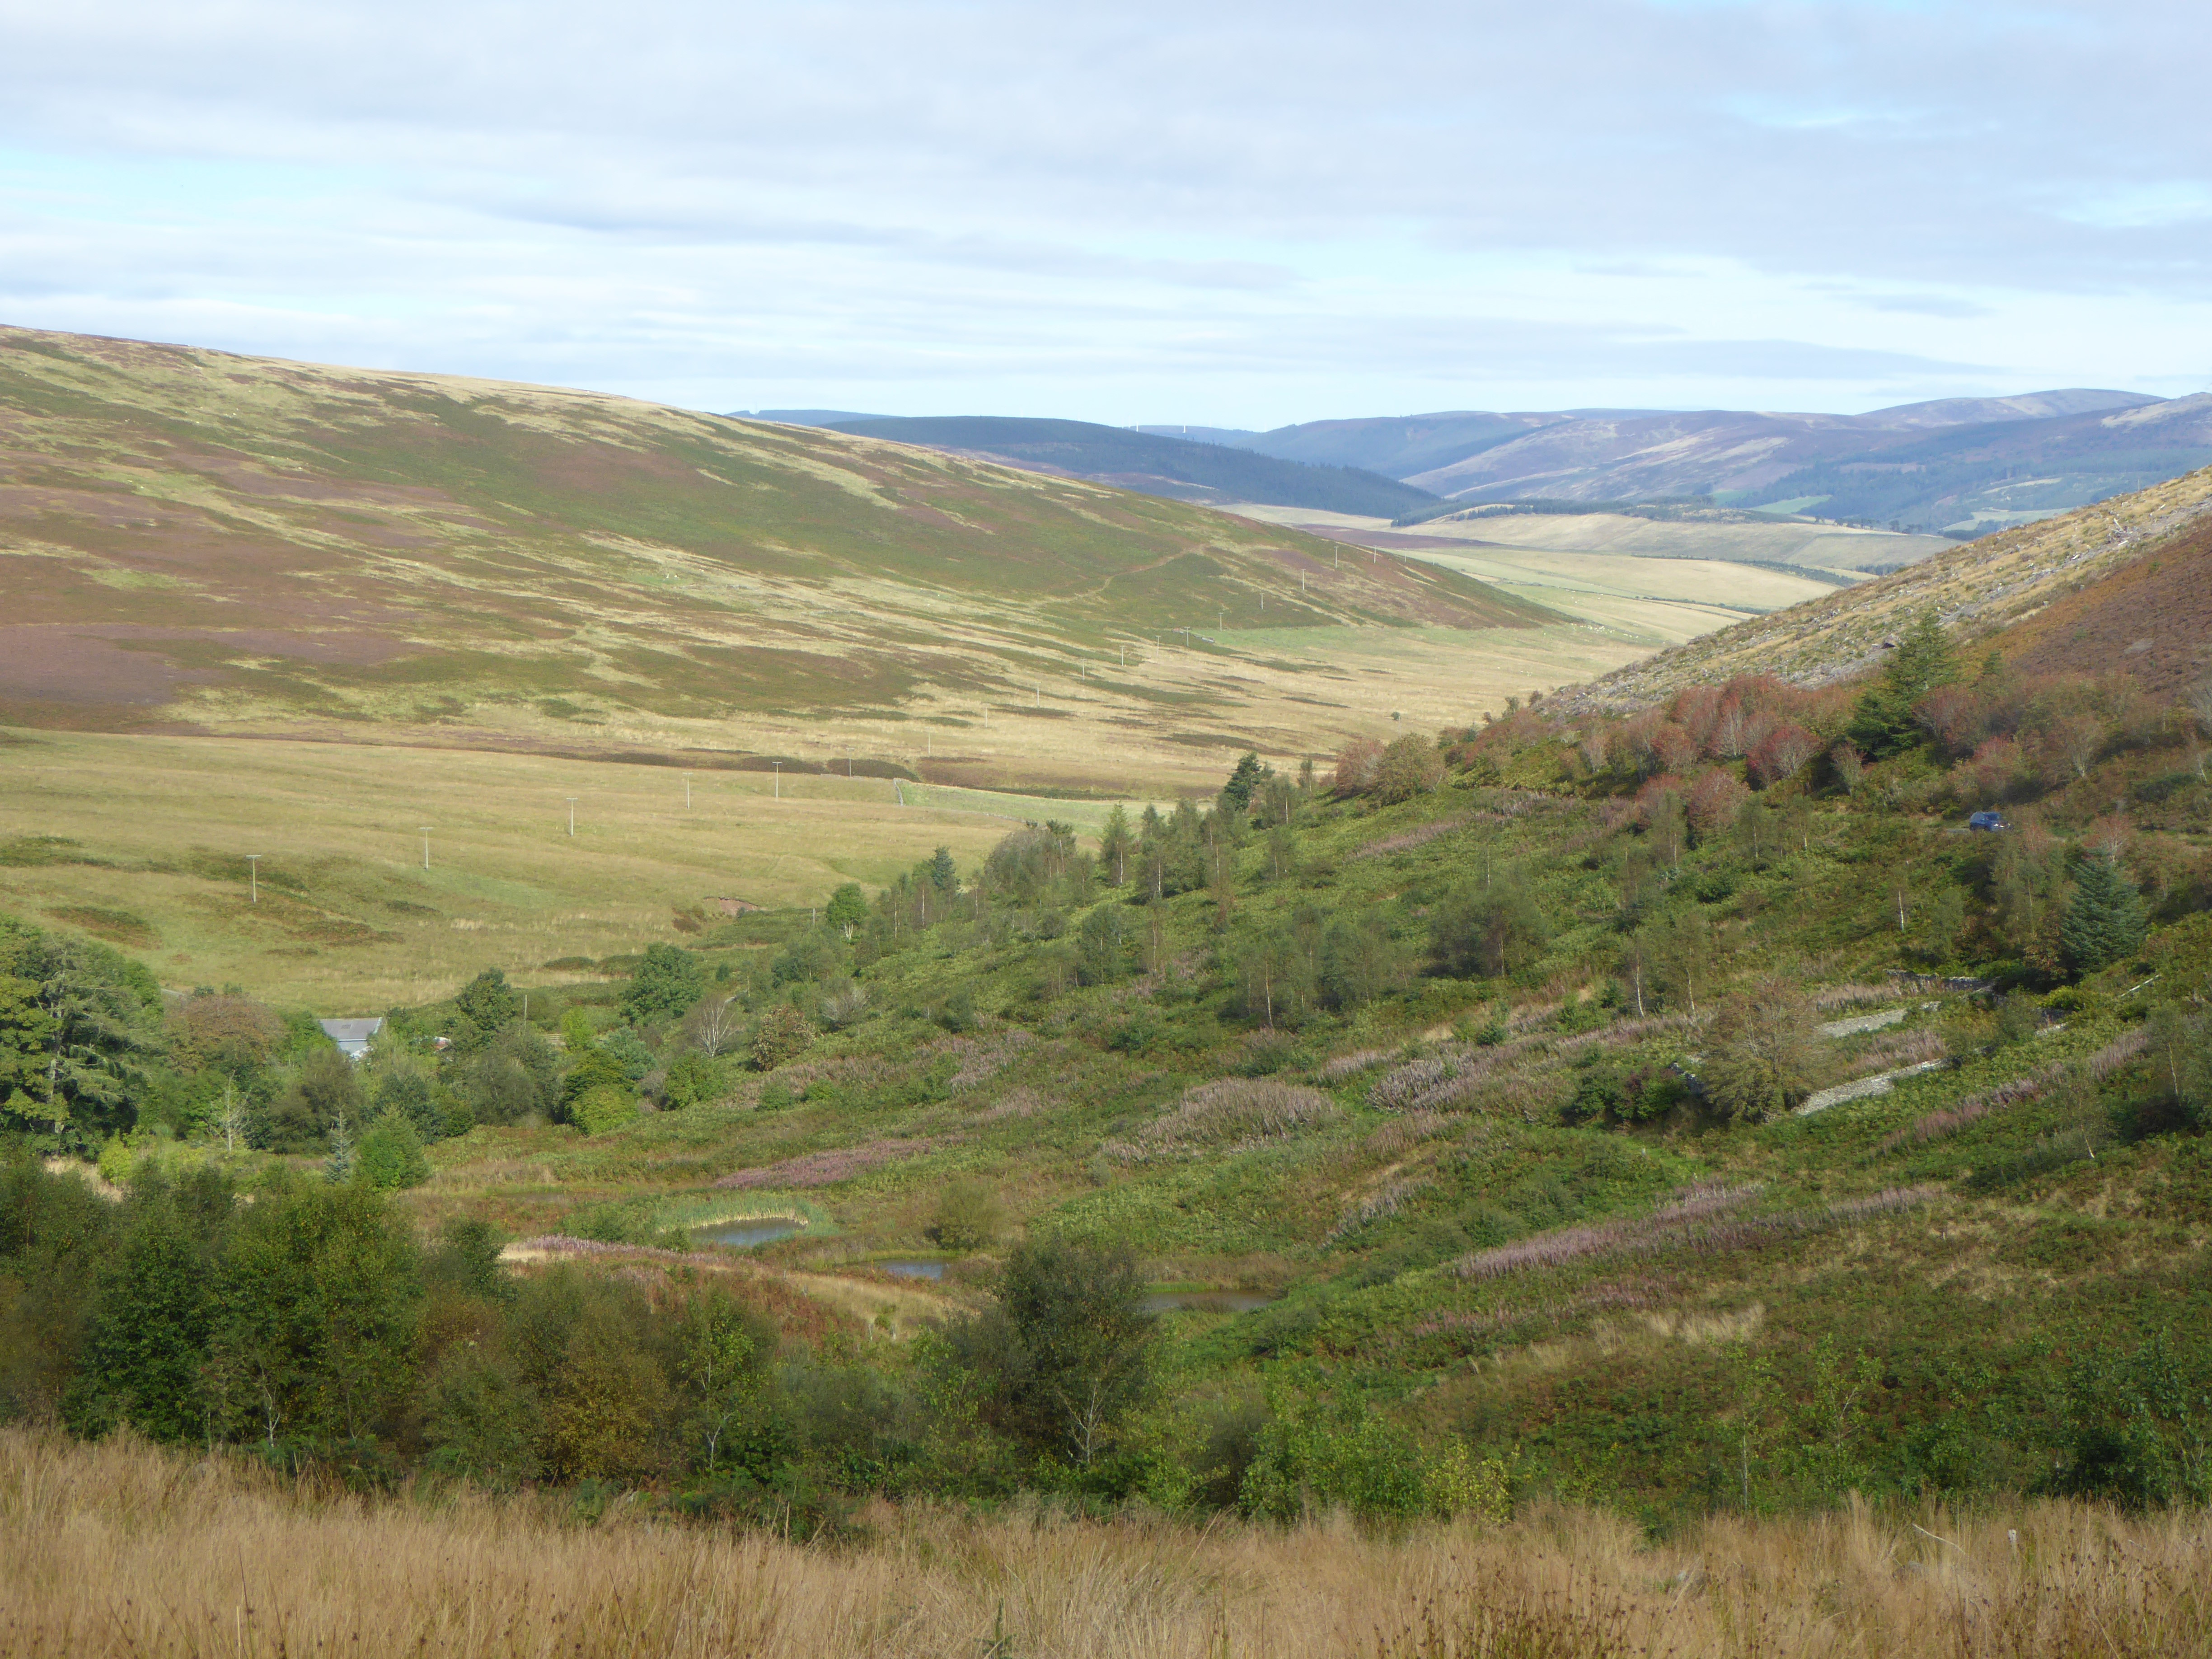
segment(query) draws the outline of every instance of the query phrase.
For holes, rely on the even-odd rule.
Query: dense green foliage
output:
[[[625,1011],[635,1024],[650,1024],[676,1018],[689,1010],[704,992],[704,980],[696,958],[690,952],[663,942],[648,945],[635,971],[623,1001]]]
[[[51,936],[0,916],[0,1129],[42,1129],[56,1144],[83,1148],[131,1121],[133,1093],[143,1085],[142,1061],[154,1044],[160,998],[155,981],[143,967],[101,945]]]
[[[1948,637],[1933,611],[1922,614],[1885,662],[1879,680],[1862,696],[1847,734],[1866,754],[1879,760],[1913,747],[1922,736],[1915,712],[1932,691],[1957,679],[1959,672]]]
[[[2085,854],[2076,866],[2075,892],[2063,914],[2060,929],[2061,945],[2067,964],[2079,974],[2094,974],[2130,957],[2142,945],[2146,928],[2145,915],[2136,886],[2111,853],[2100,850]]]

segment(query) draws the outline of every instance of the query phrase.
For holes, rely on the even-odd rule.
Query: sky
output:
[[[735,3],[296,0],[0,0],[0,321],[319,361],[586,386],[708,410],[824,407],[896,414],[987,413],[1245,427],[1435,410],[1620,407],[1856,410],[1926,398],[2087,385],[2170,396],[2212,390],[2212,123],[2203,117],[2212,5],[2136,0],[1759,4],[1697,0],[1455,0],[1451,3]]]

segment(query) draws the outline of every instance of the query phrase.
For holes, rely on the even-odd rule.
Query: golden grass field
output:
[[[331,1013],[363,1012],[442,994],[489,964],[542,981],[574,976],[539,971],[547,961],[631,952],[653,938],[677,940],[671,914],[726,895],[770,906],[817,902],[842,880],[874,885],[945,844],[969,866],[1012,827],[1006,814],[1097,816],[1103,806],[951,792],[902,807],[890,781],[695,771],[688,811],[679,769],[520,754],[233,739],[46,732],[0,747],[0,839],[21,859],[25,838],[58,837],[75,844],[41,849],[58,862],[0,865],[0,909],[101,938],[138,954],[171,986],[239,983],[254,994]],[[246,854],[260,854],[258,903],[250,902]],[[422,869],[422,825],[431,826],[430,869]],[[568,796],[576,797],[576,835],[566,833]]]
[[[1211,795],[1241,753],[1252,749],[1273,765],[1294,769],[1304,757],[1332,757],[1350,735],[1383,737],[1472,723],[1509,696],[1588,680],[1638,659],[1674,635],[1632,637],[1575,620],[1484,631],[1413,625],[1259,627],[1200,618],[1189,637],[1163,630],[1085,673],[1043,672],[1003,701],[920,704],[896,717],[731,714],[709,732],[615,720],[594,735],[599,743],[659,748],[684,741],[840,765],[848,754],[902,763],[931,781],[1015,792],[1042,787],[1127,799]],[[1704,628],[1722,626],[1734,614],[1714,611]]]
[[[1510,696],[1601,674],[1650,648],[1583,625],[1480,631],[1407,627],[1248,629],[1158,646],[1157,657],[1131,666],[1154,701],[1087,679],[955,726],[905,720],[746,719],[732,744],[836,769],[849,756],[904,765],[927,781],[696,768],[686,811],[684,769],[510,750],[371,744],[375,729],[336,730],[342,741],[24,731],[0,734],[1,908],[131,949],[172,987],[237,984],[255,994],[335,1014],[441,995],[485,965],[559,981],[546,963],[629,952],[672,933],[672,915],[726,895],[769,906],[818,902],[846,879],[872,887],[945,844],[967,868],[1022,821],[1055,817],[1096,834],[1115,798],[1130,804],[1212,793],[1246,747],[1288,770],[1310,756],[1324,766],[1347,730],[1390,736],[1472,722]],[[618,725],[598,736],[613,746],[669,736]],[[1019,793],[1026,780],[1086,793],[1086,800]],[[249,902],[248,854],[261,856],[258,902]],[[431,868],[422,868],[423,825],[431,828]],[[567,834],[567,797],[576,796],[576,835]]]
[[[461,1491],[369,1499],[306,1489],[232,1459],[164,1452],[125,1437],[90,1446],[11,1429],[0,1437],[0,1656],[17,1659],[131,1653],[238,1659],[308,1655],[796,1659],[2187,1659],[2212,1651],[2212,1522],[2195,1512],[2130,1519],[2088,1507],[2039,1502],[1976,1512],[1842,1513],[1759,1522],[1717,1517],[1656,1545],[1609,1513],[1547,1509],[1495,1529],[1464,1523],[1377,1536],[1326,1517],[1286,1530],[1221,1522],[1201,1528],[1153,1515],[1081,1522],[1032,1504],[989,1517],[878,1504],[860,1516],[874,1537],[867,1547],[797,1546],[769,1534],[653,1522],[621,1502],[590,1525],[553,1494],[498,1501]]]
[[[1518,514],[1432,520],[1416,527],[1419,533],[1498,543],[1512,547],[1568,554],[1600,554],[1651,559],[1701,559],[1799,565],[1844,573],[1913,562],[1957,545],[1947,538],[1780,520],[1769,523],[1729,520],[1644,519],[1622,514]]]

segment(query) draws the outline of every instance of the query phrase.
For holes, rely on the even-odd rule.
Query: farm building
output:
[[[384,1021],[381,1017],[366,1018],[325,1018],[319,1021],[321,1029],[349,1060],[358,1061],[365,1057],[373,1037],[381,1030]]]

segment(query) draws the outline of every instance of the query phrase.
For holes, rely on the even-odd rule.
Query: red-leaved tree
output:
[[[1752,775],[1762,787],[1771,787],[1794,776],[1820,752],[1820,740],[1813,734],[1792,721],[1773,726],[1751,751],[1748,762]]]
[[[1701,843],[1723,833],[1734,821],[1749,792],[1729,772],[1715,769],[1703,774],[1692,786],[1686,804],[1686,814]]]

